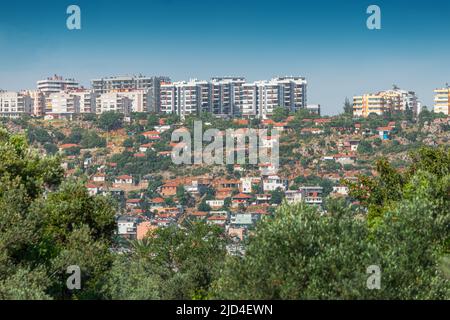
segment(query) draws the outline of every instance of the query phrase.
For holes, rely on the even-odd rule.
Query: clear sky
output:
[[[277,75],[304,75],[308,81],[308,104],[320,103],[325,114],[334,114],[340,111],[345,98],[368,91],[388,89],[394,84],[406,89],[414,90],[425,105],[432,106],[433,89],[450,81],[450,0],[413,1],[409,0],[316,0],[312,1],[288,0],[187,0],[71,0],[7,1],[1,0],[0,15],[0,88],[11,90],[34,88],[37,80],[56,74],[77,79],[87,87],[93,78],[115,75],[137,74],[170,76],[174,80],[183,80],[191,78],[208,79],[212,76],[229,75],[243,75],[250,81],[270,78]],[[72,3],[81,7],[82,30],[69,31],[66,27],[66,9]],[[382,30],[367,30],[366,25],[366,9],[372,3],[381,7]]]

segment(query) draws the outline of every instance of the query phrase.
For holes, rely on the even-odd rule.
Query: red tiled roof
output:
[[[79,145],[77,144],[72,144],[68,143],[70,144],[64,144],[60,145],[61,150],[62,149],[66,149],[75,147],[79,147]]]

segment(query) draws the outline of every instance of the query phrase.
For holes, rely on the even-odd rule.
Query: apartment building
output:
[[[194,79],[187,81],[183,81],[171,83],[165,83],[161,84],[160,93],[160,112],[167,113],[175,113],[183,117],[190,114],[195,114],[201,112],[211,112],[210,85],[207,81],[201,81]]]
[[[44,80],[41,80],[37,81],[37,89],[42,92],[47,96],[52,93],[56,93],[60,91],[73,90],[78,89],[79,87],[79,83],[73,79],[64,79],[64,78],[60,76],[55,75],[52,77],[50,77]]]
[[[96,104],[96,113],[99,114],[106,112],[112,111],[121,113],[125,115],[129,115],[132,109],[132,101],[127,97],[117,92],[112,92],[106,93],[101,94],[97,97]]]
[[[149,102],[149,98],[150,94],[148,89],[122,89],[118,90],[114,90],[110,92],[114,92],[118,93],[122,96],[127,97],[131,102],[131,111],[134,112],[149,112],[149,109],[151,109],[148,104]]]
[[[265,119],[269,116],[273,114],[274,109],[278,107],[283,107],[295,112],[297,110],[306,108],[307,104],[306,94],[307,80],[303,77],[280,77],[265,81],[257,81],[253,83],[246,83],[242,85],[241,96],[241,115],[250,117],[254,116]]]
[[[17,118],[24,114],[30,114],[32,111],[33,102],[31,97],[28,94],[8,91],[0,92],[0,116],[3,117],[13,118]]]
[[[24,92],[25,94],[30,96],[32,100],[32,107],[31,114],[35,116],[42,116],[45,114],[46,106],[46,98],[43,92],[42,92],[38,90],[28,90]]]
[[[434,91],[435,95],[434,100],[434,106],[433,111],[436,113],[442,113],[446,115],[450,115],[450,88],[448,85],[447,87],[439,89],[435,89]]]
[[[60,92],[50,93],[46,99],[46,114],[55,115],[59,117],[66,117],[71,118],[75,114],[80,113],[80,96],[74,94],[68,91],[58,91]]]
[[[77,90],[69,92],[74,96],[79,97],[79,113],[95,113],[96,111],[96,100],[98,96],[99,95],[92,90],[83,89],[79,89]]]
[[[211,112],[217,115],[223,115],[227,116],[238,115],[246,117],[255,117],[266,118],[271,115],[276,107],[285,107],[292,111],[295,111],[302,108],[306,108],[306,87],[307,83],[304,77],[281,77],[275,78],[269,81],[258,81],[251,83],[246,83],[244,77],[214,77],[209,82],[205,81],[194,80],[171,83],[162,83],[160,89],[160,112],[167,113],[176,113],[182,116],[189,114],[200,112]]]
[[[241,77],[213,77],[210,84],[211,96],[211,109],[214,114],[221,115],[233,115],[238,113],[241,109],[241,105],[242,87],[245,82],[245,78]]]
[[[369,93],[359,96],[353,96],[353,115],[356,117],[367,117],[372,114],[382,115],[387,112],[403,112],[408,109],[412,110],[416,115],[419,110],[420,104],[415,93],[416,92],[403,90],[396,88],[389,90],[381,91],[377,93]]]
[[[141,75],[136,76],[117,76],[91,80],[91,84],[94,91],[99,94],[108,93],[108,92],[126,90],[147,90],[147,112],[158,112],[160,108],[160,84],[170,82],[170,78],[165,76],[155,76],[149,77]]]

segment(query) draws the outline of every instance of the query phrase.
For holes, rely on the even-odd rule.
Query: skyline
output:
[[[284,0],[275,5],[268,1],[256,1],[219,3],[205,0],[191,2],[158,0],[149,2],[135,0],[127,1],[46,1],[38,3],[6,3],[0,15],[0,89],[15,90],[35,88],[38,80],[57,74],[77,80],[86,87],[90,87],[90,80],[102,77],[137,74],[169,76],[174,82],[194,78],[207,80],[214,76],[244,76],[249,82],[281,75],[297,75],[306,77],[308,84],[308,104],[320,104],[324,114],[332,115],[341,112],[345,97],[388,89],[394,84],[404,89],[415,91],[423,105],[432,108],[433,90],[449,82],[450,64],[444,64],[450,52],[450,45],[443,42],[450,27],[450,3],[440,0],[435,0],[426,6],[406,1],[320,1],[313,3]],[[82,30],[69,31],[66,27],[66,9],[72,3],[81,7]],[[366,9],[372,3],[381,7],[382,30],[368,30],[366,26]]]

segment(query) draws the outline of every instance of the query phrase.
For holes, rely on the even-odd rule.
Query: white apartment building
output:
[[[448,87],[434,90],[435,95],[434,100],[434,106],[433,111],[436,113],[442,113],[446,115],[450,115],[450,87],[446,86]]]
[[[194,79],[187,82],[185,81],[170,83],[165,83],[161,84],[160,101],[160,112],[167,113],[175,113],[183,117],[190,114],[195,114],[201,112],[211,112],[210,103],[209,83],[206,81],[201,81]]]
[[[131,111],[132,105],[132,101],[128,97],[124,96],[120,93],[115,92],[106,93],[102,94],[97,98],[96,103],[96,113],[99,114],[106,112],[112,111],[121,113],[125,115],[129,115]]]
[[[264,192],[274,191],[278,189],[281,189],[282,191],[286,191],[288,187],[288,180],[280,178],[280,177],[275,175],[273,176],[269,176],[263,179],[263,188]]]
[[[3,117],[13,118],[17,118],[24,114],[30,114],[32,111],[33,102],[31,98],[28,94],[8,91],[4,92],[0,92],[0,116]]]
[[[120,95],[128,98],[131,102],[131,111],[134,112],[148,112],[149,110],[148,102],[149,92],[147,89],[142,89],[138,90],[123,90],[113,91],[111,92],[116,92],[120,94]]]
[[[46,99],[46,114],[56,115],[64,117],[70,117],[76,114],[80,113],[80,97],[69,92],[65,91],[62,91],[54,93],[50,93]]]
[[[245,78],[241,77],[215,77],[211,79],[210,87],[211,93],[211,109],[214,114],[221,115],[233,115],[239,113],[241,109],[241,105],[242,87],[245,82]]]
[[[44,80],[37,81],[37,89],[42,92],[46,95],[48,95],[51,93],[56,93],[60,91],[72,90],[80,88],[79,87],[79,83],[73,79],[64,79],[63,77],[55,75]]]
[[[273,114],[274,109],[278,107],[283,107],[288,109],[291,111],[296,111],[300,109],[306,108],[307,104],[306,95],[306,91],[307,81],[302,77],[280,77],[265,81],[257,81],[253,83],[246,83],[242,85],[241,101],[241,114],[244,116],[255,116],[264,119]]]
[[[93,90],[79,89],[80,90],[71,91],[70,93],[75,96],[79,97],[79,113],[95,113],[96,111],[96,99],[98,95]]]
[[[108,93],[114,91],[123,91],[144,90],[147,92],[146,103],[148,112],[157,112],[160,108],[160,84],[170,82],[170,78],[165,76],[153,76],[149,77],[141,75],[134,75],[132,76],[117,76],[91,80],[92,87],[95,92],[99,94]]]
[[[255,84],[247,83],[246,83],[242,85],[241,98],[241,107],[240,114],[245,117],[249,117],[258,115],[257,114],[258,107],[257,92],[257,88]]]
[[[245,117],[255,117],[266,118],[271,115],[276,107],[284,107],[294,111],[306,107],[306,87],[307,83],[304,77],[281,77],[275,78],[269,81],[258,81],[251,83],[246,83],[244,78],[240,77],[214,77],[210,82],[194,80],[171,83],[162,83],[160,89],[160,107],[159,111],[165,113],[176,113],[182,116],[189,114],[201,112],[211,112],[218,115],[241,115]]]

